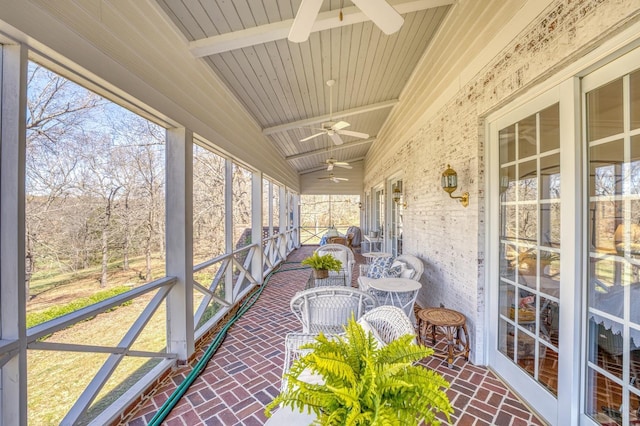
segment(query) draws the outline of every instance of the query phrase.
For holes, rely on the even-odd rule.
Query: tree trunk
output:
[[[123,250],[123,271],[129,271],[129,248],[131,244],[131,237],[130,233],[131,227],[130,221],[131,223],[130,213],[129,198],[128,193],[125,202],[125,222]]]
[[[34,255],[33,244],[33,236],[30,230],[28,221],[26,225],[27,229],[26,235],[25,260],[25,281],[26,301],[28,302],[30,298],[30,281],[35,269]]]
[[[107,278],[108,256],[108,226],[104,226],[102,230],[102,263],[101,272],[100,287],[102,288],[106,287],[107,283]]]
[[[145,247],[146,269],[146,276],[147,283],[153,279],[152,272],[151,257],[152,249],[153,227],[153,221],[154,219],[152,210],[150,210],[148,214],[147,232],[148,230]]]
[[[101,243],[102,247],[102,268],[101,274],[100,287],[103,288],[107,286],[108,257],[108,245],[109,239],[110,221],[112,213],[113,201],[117,192],[119,187],[111,190],[109,195],[106,200],[105,214],[104,216],[102,230],[102,239]]]
[[[146,265],[146,273],[145,277],[147,282],[151,281],[153,279],[152,274],[151,258],[152,244],[152,227],[148,225],[148,233],[146,241],[145,251]]]

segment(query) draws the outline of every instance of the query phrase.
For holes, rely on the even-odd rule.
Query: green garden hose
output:
[[[159,426],[175,406],[198,376],[200,375],[210,360],[217,351],[226,337],[229,328],[256,302],[272,276],[276,273],[310,268],[302,267],[271,271],[265,278],[264,283],[260,286],[248,297],[244,301],[236,312],[225,324],[218,333],[201,358],[186,378],[180,384],[163,404],[151,420],[149,426]],[[298,262],[284,262],[280,265],[287,263],[300,263]]]

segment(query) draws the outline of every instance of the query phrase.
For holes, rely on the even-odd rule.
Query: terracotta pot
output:
[[[317,279],[323,279],[328,277],[329,275],[329,271],[325,269],[316,270],[318,269],[314,270],[314,277]]]

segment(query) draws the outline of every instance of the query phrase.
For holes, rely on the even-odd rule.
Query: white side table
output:
[[[418,293],[422,286],[420,282],[407,278],[381,278],[369,281],[369,293],[373,295],[377,298],[380,305],[391,305],[396,306],[402,309],[412,321],[414,325],[416,323],[414,310],[414,306]]]
[[[378,252],[382,250],[382,246],[383,238],[379,237],[372,237],[365,235],[364,238],[369,244],[369,249],[371,253],[374,249],[374,247],[376,247]]]

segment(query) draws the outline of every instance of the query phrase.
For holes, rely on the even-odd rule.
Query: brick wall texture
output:
[[[484,219],[485,117],[532,87],[539,84],[626,27],[639,20],[639,0],[563,0],[553,2],[541,15],[537,17],[495,57],[489,60],[482,70],[437,112],[420,124],[420,129],[383,161],[367,167],[365,174],[365,188],[370,188],[397,170],[402,170],[408,207],[404,219],[404,252],[418,255],[424,262],[425,272],[421,280],[423,288],[417,302],[422,306],[444,306],[460,311],[467,317],[472,347],[472,361],[482,362],[485,306],[485,228]],[[458,195],[461,190],[470,192],[470,206],[464,209],[458,202],[449,199],[440,186],[440,176],[448,161],[458,173]]]

